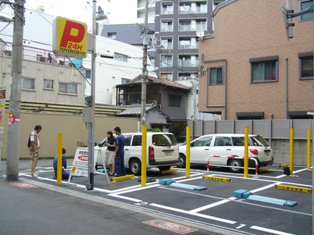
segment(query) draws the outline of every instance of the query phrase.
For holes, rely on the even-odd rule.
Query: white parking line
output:
[[[150,206],[151,206],[167,210],[169,210],[185,214],[192,215],[198,217],[203,218],[220,222],[230,224],[235,224],[238,222],[234,221],[225,219],[213,216],[205,215],[197,213],[193,213],[189,211],[184,210],[175,208],[162,205],[154,203],[151,203]]]
[[[294,234],[283,232],[277,230],[269,229],[257,226],[252,226],[249,228],[256,230],[269,233],[279,235],[294,235]]]
[[[262,187],[252,190],[249,191],[252,193],[254,193],[262,191],[273,187],[277,184],[281,183],[282,182],[277,182],[269,185],[265,185],[267,186]]]
[[[198,213],[198,212],[212,208],[226,203],[230,201],[230,199],[231,201],[233,197],[226,199],[213,203],[206,205],[189,211],[192,213]]]
[[[307,170],[307,168],[302,168],[304,169],[300,169],[292,172],[295,174],[302,172]],[[282,175],[280,175],[274,178],[283,178],[288,176],[284,174]]]
[[[110,194],[107,196],[109,196],[122,199],[138,203],[141,202],[143,201],[138,199],[133,198],[120,195],[116,194]]]

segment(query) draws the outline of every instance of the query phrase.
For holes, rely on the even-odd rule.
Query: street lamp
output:
[[[97,57],[96,48],[97,20],[103,20],[107,18],[104,12],[99,5],[97,13],[96,11],[96,5],[97,1],[93,0],[92,26],[93,46],[92,50],[91,71],[91,92],[90,101],[88,104],[89,108],[89,112],[88,133],[88,183],[85,188],[88,190],[93,190],[94,188],[94,147],[95,119],[94,117],[95,113],[95,81],[96,75],[95,77],[96,67],[96,55]]]

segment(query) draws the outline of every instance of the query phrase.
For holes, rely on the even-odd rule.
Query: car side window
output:
[[[232,146],[231,138],[223,136],[219,136],[215,138],[215,141],[214,146]]]
[[[244,146],[244,137],[232,137],[233,146]]]
[[[142,136],[138,135],[135,135],[133,138],[132,142],[132,146],[141,146],[142,144]]]
[[[203,137],[193,142],[192,142],[191,146],[193,147],[194,146],[196,147],[209,146],[211,145],[212,137],[213,136],[205,136],[207,137]]]
[[[125,135],[125,146],[130,146],[132,136],[130,135]]]

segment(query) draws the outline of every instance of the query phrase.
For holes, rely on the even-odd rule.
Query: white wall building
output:
[[[142,60],[143,52],[141,48],[124,43],[101,36],[97,36],[96,43],[96,49],[97,53],[96,62],[96,97],[95,102],[98,104],[109,104],[116,105],[116,91],[115,86],[119,84],[124,84],[129,82],[136,77],[142,73]],[[89,57],[83,61],[84,68],[91,68],[91,61]],[[90,87],[88,84],[86,87],[86,95],[90,95]],[[153,70],[148,59],[148,71]],[[150,72],[149,75],[154,76],[155,74],[154,72]]]
[[[99,36],[98,35],[96,45],[97,54],[96,73],[96,103],[103,104],[115,104],[115,91],[114,87],[118,84],[125,83],[141,74],[142,62],[142,49],[134,46],[107,38]],[[31,47],[35,50],[46,50],[46,55],[42,55],[47,59],[48,52],[52,50],[52,42],[53,28],[52,24],[55,17],[45,14],[46,13],[26,9],[25,14],[24,41],[24,46]],[[8,25],[4,22],[0,22],[0,28],[3,29],[0,33],[0,38],[6,42],[12,42],[13,29],[13,25],[12,23]],[[91,61],[90,56],[83,60],[83,66],[88,70],[86,76],[90,78]],[[11,11],[3,12],[2,10],[1,15],[12,16]],[[87,83],[85,94],[90,95],[90,87]],[[114,59],[103,58],[106,56],[112,56]],[[32,56],[36,57],[36,53]],[[80,78],[84,81],[83,77]]]

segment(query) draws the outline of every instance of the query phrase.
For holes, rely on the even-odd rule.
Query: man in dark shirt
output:
[[[114,130],[117,136],[116,139],[116,148],[115,153],[116,151],[115,164],[115,172],[116,172],[115,176],[122,176],[126,175],[126,172],[124,164],[124,153],[125,137],[121,134],[121,130],[120,127],[116,127]]]
[[[64,148],[62,148],[62,178],[63,180],[67,180],[69,177],[69,171],[68,173],[65,169],[67,168],[67,162],[65,154],[66,153],[66,149]],[[55,179],[57,176],[57,172],[58,162],[57,164],[58,160],[56,155],[53,161],[53,169],[54,167]]]

